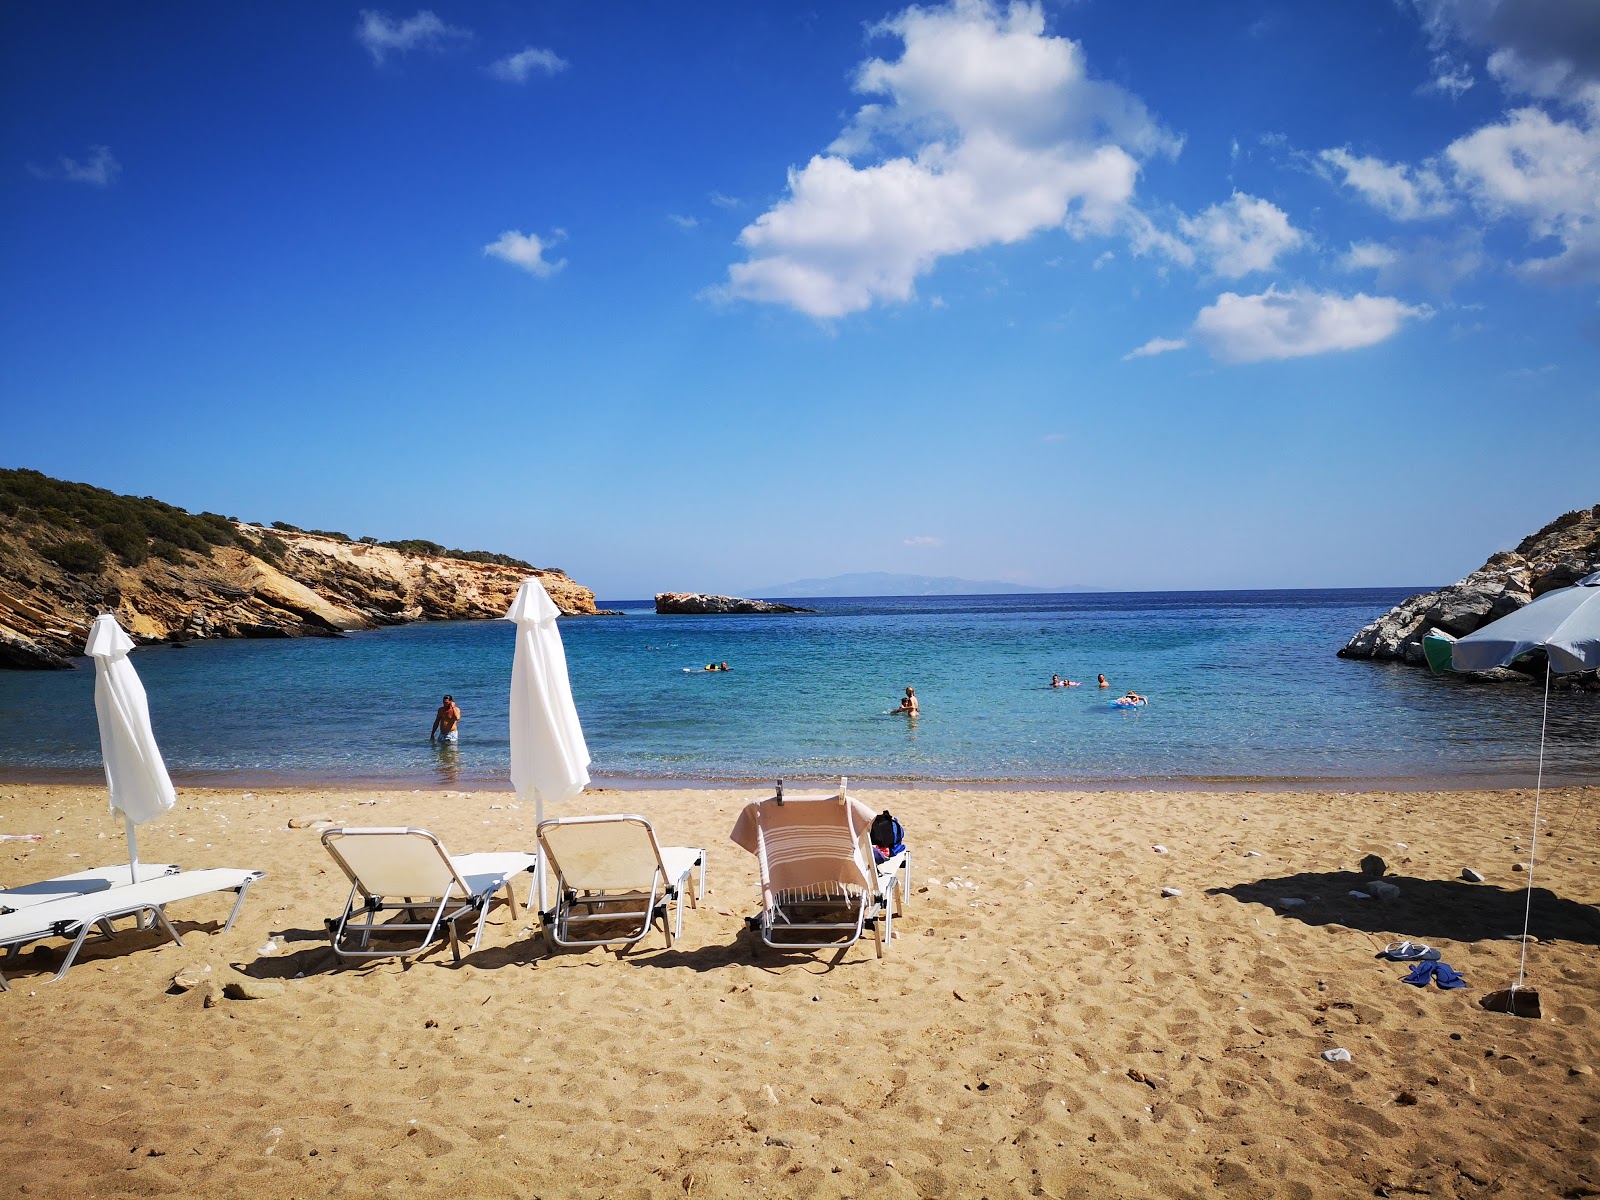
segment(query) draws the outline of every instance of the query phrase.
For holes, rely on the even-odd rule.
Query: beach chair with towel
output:
[[[341,959],[415,956],[448,933],[454,961],[461,961],[459,925],[463,919],[476,921],[470,950],[476,951],[481,943],[488,910],[502,891],[514,919],[520,914],[512,884],[517,875],[535,870],[535,856],[519,852],[492,852],[452,856],[431,831],[401,827],[329,828],[321,840],[352,884],[343,914],[326,922],[332,948]]]
[[[0,944],[11,958],[24,946],[50,938],[66,938],[72,943],[53,981],[60,980],[72,966],[91,931],[97,928],[109,937],[117,933],[112,923],[120,918],[135,917],[138,930],[158,925],[180,947],[183,942],[164,911],[170,903],[226,891],[236,892],[236,899],[222,931],[231,930],[250,886],[265,875],[259,871],[223,868],[167,873],[143,879],[147,866],[140,864],[140,882],[126,882],[76,894],[59,895],[0,914]],[[93,881],[69,876],[50,883]],[[0,973],[0,991],[9,987]],[[129,867],[118,868],[127,879]]]
[[[870,928],[879,958],[892,937],[892,917],[903,908],[909,877],[909,852],[904,850],[875,865],[868,837],[875,815],[865,804],[845,794],[843,779],[838,794],[784,794],[781,780],[774,796],[746,804],[729,837],[758,858],[762,911],[749,922],[767,946],[788,949],[852,946]]]
[[[579,947],[620,943],[631,946],[646,937],[659,917],[669,949],[683,930],[683,904],[691,875],[698,869],[698,882],[690,901],[696,907],[705,890],[706,849],[660,845],[650,821],[640,815],[621,814],[550,819],[538,824],[538,838],[556,877],[555,907],[541,916],[546,936],[555,946]]]

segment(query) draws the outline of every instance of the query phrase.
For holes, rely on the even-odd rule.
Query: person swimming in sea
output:
[[[1050,686],[1053,688],[1064,687],[1074,687],[1081,686],[1079,682],[1068,679],[1062,679],[1059,675],[1053,674]]]
[[[1102,689],[1110,687],[1105,675],[1103,673],[1098,675],[1098,682],[1097,686]]]
[[[907,686],[905,690],[905,696],[901,700],[898,707],[891,711],[896,714],[902,714],[914,718],[919,715],[919,704],[913,687]]]
[[[1132,706],[1142,706],[1147,704],[1149,699],[1131,690],[1121,697],[1117,703]]]

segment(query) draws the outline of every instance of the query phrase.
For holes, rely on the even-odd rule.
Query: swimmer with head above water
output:
[[[1142,706],[1148,704],[1148,699],[1134,691],[1130,690],[1117,702],[1121,704]]]
[[[1102,689],[1110,687],[1105,675],[1103,673],[1098,675],[1098,682],[1097,686]]]
[[[897,708],[891,711],[896,714],[903,714],[913,718],[919,716],[919,705],[913,687],[907,686],[905,690],[905,695]]]

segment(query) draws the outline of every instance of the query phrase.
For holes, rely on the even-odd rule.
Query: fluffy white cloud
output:
[[[1359,293],[1349,297],[1302,288],[1282,291],[1270,286],[1266,292],[1248,297],[1226,292],[1196,316],[1194,331],[1216,357],[1226,362],[1251,362],[1286,359],[1370,346],[1393,336],[1407,319],[1425,318],[1433,314],[1427,306],[1409,306],[1394,298]]]
[[[517,53],[496,61],[487,68],[492,75],[507,82],[522,84],[535,75],[552,76],[566,69],[569,64],[552,50],[534,47],[529,47]]]
[[[536,234],[525,234],[515,231],[504,231],[498,240],[485,246],[483,254],[494,257],[518,267],[540,278],[548,278],[567,265],[564,259],[552,261],[545,258],[546,252],[564,236],[558,229],[549,239],[542,239]]]
[[[1293,227],[1285,213],[1266,200],[1235,192],[1227,203],[1210,207],[1196,217],[1180,219],[1179,226],[1182,234],[1194,244],[1216,275],[1231,279],[1273,267],[1278,256],[1302,244],[1305,236]]]
[[[377,10],[362,10],[360,23],[355,32],[356,39],[371,55],[375,64],[381,65],[390,53],[403,53],[418,49],[437,51],[447,50],[451,43],[471,39],[470,31],[449,25],[430,10],[422,9],[410,18],[399,20]]]
[[[1346,271],[1375,270],[1389,266],[1396,261],[1397,253],[1390,247],[1372,242],[1351,243],[1348,251],[1340,259],[1340,267]]]
[[[1513,215],[1527,220],[1534,237],[1560,241],[1560,253],[1523,262],[1518,269],[1528,278],[1555,284],[1600,282],[1600,111],[1586,125],[1556,120],[1537,108],[1523,108],[1510,113],[1502,123],[1486,126],[1452,143],[1446,152],[1459,181],[1481,207],[1493,215]]]
[[[1431,164],[1413,167],[1402,164],[1390,164],[1374,157],[1352,155],[1345,147],[1323,150],[1318,159],[1326,166],[1342,173],[1342,182],[1360,193],[1373,206],[1396,220],[1408,221],[1444,215],[1452,210],[1453,204],[1445,184]]]
[[[1123,361],[1130,361],[1137,358],[1155,356],[1187,348],[1188,342],[1184,339],[1171,339],[1155,337],[1123,356]]]
[[[121,172],[121,165],[105,145],[97,145],[89,147],[89,156],[83,161],[64,156],[52,167],[40,167],[29,164],[29,172],[37,178],[82,183],[95,187],[104,188],[109,187]]]
[[[864,105],[829,149],[788,174],[788,194],[739,234],[748,260],[731,265],[724,295],[786,305],[818,318],[836,318],[881,302],[912,298],[916,281],[941,258],[989,245],[1017,242],[1047,227],[1065,227],[1075,234],[1112,232],[1128,215],[1141,155],[1176,152],[1180,143],[1157,125],[1137,99],[1114,85],[1090,79],[1078,44],[1047,33],[1038,3],[1014,3],[1002,11],[988,0],[956,0],[941,8],[908,8],[873,31],[900,38],[903,48],[898,60],[872,59],[860,66],[855,89],[880,100]]]

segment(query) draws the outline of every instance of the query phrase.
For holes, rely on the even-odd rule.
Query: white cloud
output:
[[[1398,257],[1396,251],[1391,247],[1372,242],[1352,242],[1346,254],[1341,257],[1339,265],[1345,271],[1375,270],[1392,265]]]
[[[484,246],[483,251],[485,255],[494,257],[518,267],[540,278],[548,278],[566,266],[566,259],[551,261],[544,257],[545,253],[565,235],[558,229],[549,239],[542,239],[536,234],[525,234],[515,231],[505,231],[497,241]]]
[[[1293,227],[1285,213],[1266,200],[1235,192],[1226,204],[1213,205],[1197,216],[1180,218],[1179,227],[1184,236],[1196,245],[1216,275],[1232,279],[1254,272],[1272,269],[1278,256],[1302,244],[1306,237]]]
[[[1600,282],[1600,109],[1587,124],[1554,120],[1542,110],[1530,107],[1512,111],[1502,123],[1486,126],[1452,143],[1446,152],[1461,185],[1482,209],[1495,216],[1516,216],[1526,220],[1534,237],[1561,242],[1560,253],[1526,260],[1517,268],[1526,278],[1557,284]]]
[[[1458,99],[1475,85],[1475,80],[1469,66],[1448,53],[1437,53],[1431,61],[1432,74],[1430,79],[1418,88],[1418,92],[1437,92],[1447,95],[1453,100]]]
[[[1421,291],[1446,298],[1457,284],[1477,273],[1485,263],[1481,235],[1474,229],[1462,229],[1452,238],[1419,237],[1386,244],[1371,242],[1352,243],[1348,251],[1339,261],[1340,269],[1352,272],[1369,270],[1374,272],[1376,285],[1384,291]]]
[[[1177,152],[1181,143],[1156,124],[1139,100],[1115,85],[1090,79],[1078,44],[1049,35],[1038,3],[1014,3],[1002,11],[990,0],[956,0],[939,8],[910,7],[873,30],[902,40],[898,60],[870,59],[857,72],[856,91],[881,99],[864,105],[828,150],[788,173],[788,194],[739,234],[748,259],[730,266],[724,295],[786,305],[821,319],[840,317],[883,301],[908,301],[918,280],[942,258],[986,246],[1020,241],[1046,228],[1064,227],[1075,236],[1112,232],[1127,215],[1142,156]]]
[[[356,39],[371,55],[375,64],[381,65],[390,53],[404,53],[414,50],[444,51],[454,42],[469,40],[472,35],[470,31],[449,25],[430,10],[424,9],[401,21],[377,10],[362,10],[360,23],[355,32]]]
[[[552,76],[568,68],[569,63],[551,50],[534,47],[529,47],[519,52],[494,62],[488,69],[492,75],[507,82],[522,84],[535,75]]]
[[[685,231],[697,228],[699,224],[698,219],[692,216],[669,213],[667,219],[678,228]]]
[[[1145,357],[1151,357],[1187,348],[1189,343],[1184,339],[1171,339],[1155,337],[1121,357],[1123,361],[1130,361],[1134,359]]]
[[[1193,330],[1215,357],[1228,362],[1254,362],[1292,358],[1370,346],[1393,336],[1407,319],[1425,319],[1433,314],[1427,306],[1409,306],[1392,297],[1372,296],[1361,293],[1349,297],[1299,288],[1283,292],[1271,286],[1265,293],[1249,296],[1223,292],[1215,303],[1199,312]]]
[[[945,543],[945,539],[941,537],[922,535],[918,535],[905,538],[903,544],[909,547],[926,548],[933,548],[942,547]]]
[[[1378,210],[1397,220],[1408,221],[1444,215],[1452,210],[1453,205],[1444,182],[1430,162],[1418,167],[1387,163],[1375,157],[1353,155],[1345,147],[1323,150],[1318,157],[1327,167],[1342,172],[1344,184],[1356,190]]]
[[[1113,262],[1115,259],[1114,251],[1106,250],[1096,257],[1092,264],[1092,269],[1099,270]]]
[[[105,145],[89,146],[89,156],[83,162],[63,155],[53,167],[40,167],[29,164],[28,170],[35,178],[81,183],[100,188],[109,187],[121,173],[121,165]]]
[[[742,202],[737,198],[729,196],[717,191],[712,191],[707,197],[714,206],[728,210],[736,209],[742,206]]]

